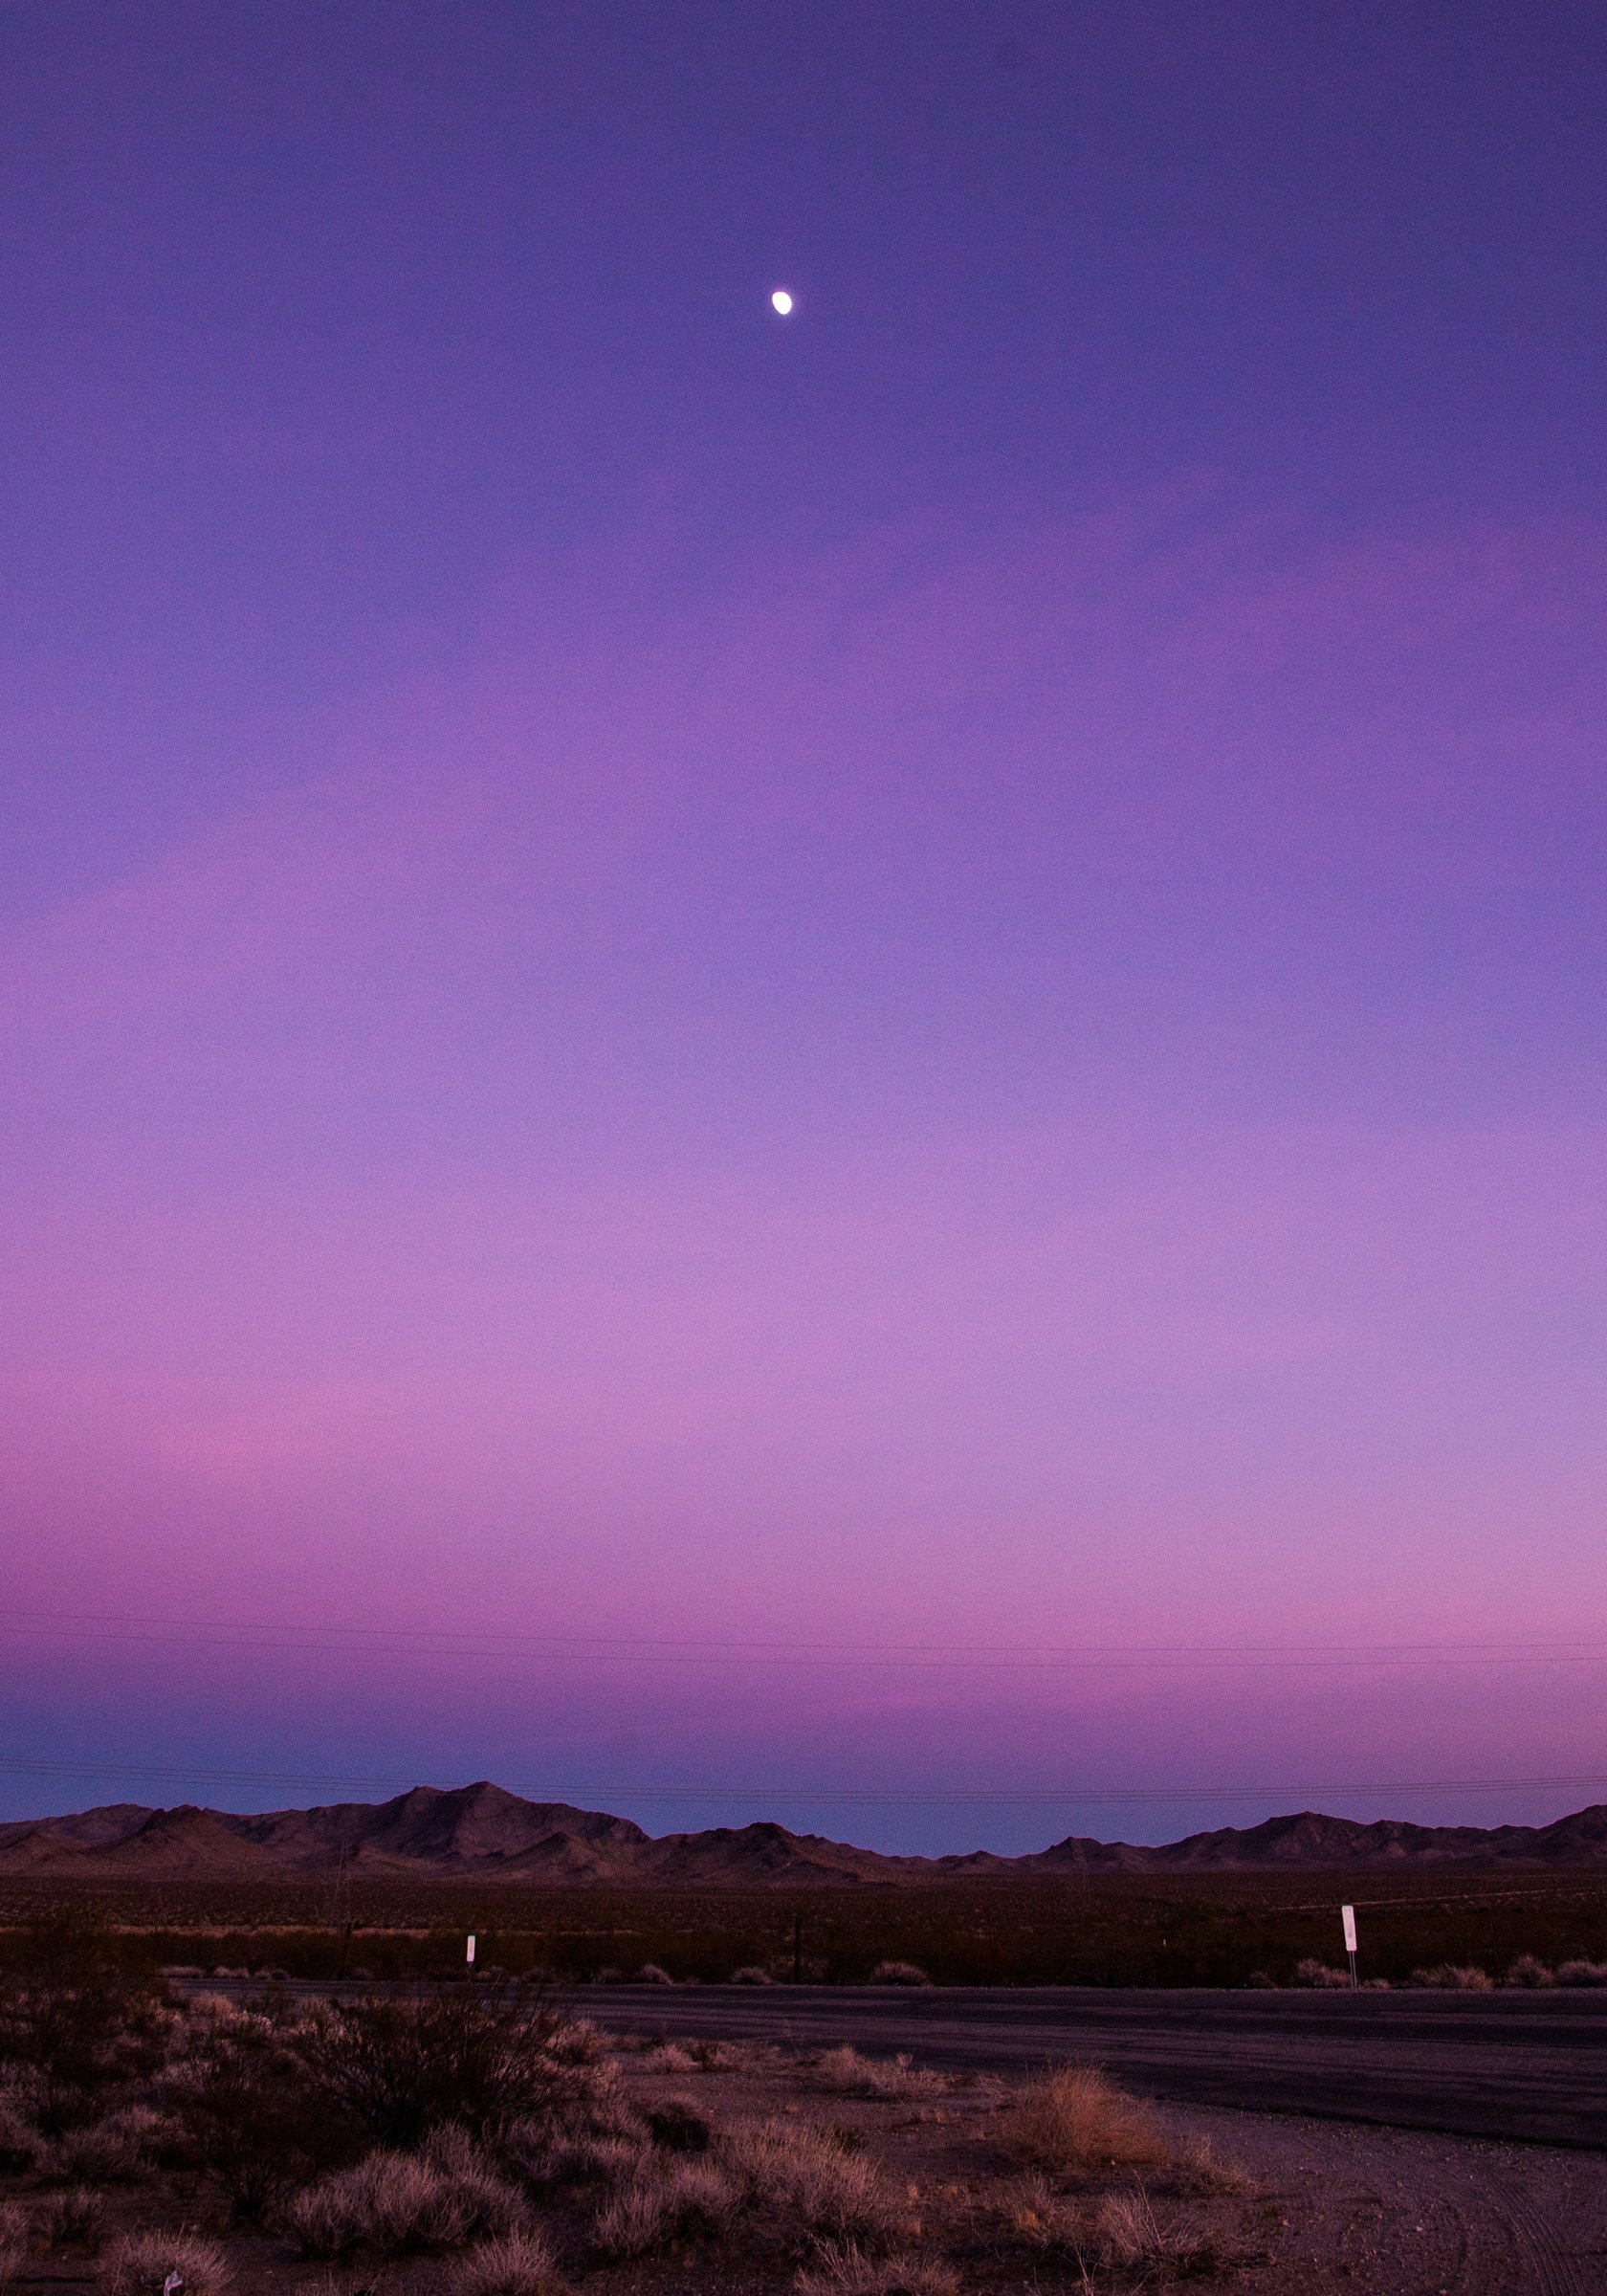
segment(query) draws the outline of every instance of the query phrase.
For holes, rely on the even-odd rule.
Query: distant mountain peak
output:
[[[427,1873],[547,1886],[622,1883],[736,1888],[907,1882],[964,1874],[1075,1877],[1105,1872],[1397,1869],[1402,1866],[1607,1866],[1607,1804],[1592,1804],[1544,1826],[1426,1826],[1399,1820],[1355,1821],[1307,1809],[1274,1815],[1247,1828],[1219,1827],[1154,1846],[1069,1836],[1042,1851],[1012,1858],[982,1851],[928,1859],[886,1855],[763,1821],[653,1838],[631,1821],[561,1803],[535,1802],[481,1778],[462,1787],[416,1786],[382,1803],[344,1803],[242,1816],[186,1804],[165,1810],[122,1803],[60,1817],[0,1823],[0,1872],[131,1880],[143,1873],[262,1880],[357,1870]]]

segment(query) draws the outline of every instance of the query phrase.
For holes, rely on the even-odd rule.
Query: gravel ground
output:
[[[1240,2285],[1259,2296],[1307,2296],[1310,2291],[1347,2290],[1354,2296],[1593,2296],[1607,2289],[1607,2157],[1574,2150],[1457,2138],[1281,2114],[1172,2107],[1165,2115],[1170,2126],[1207,2136],[1221,2155],[1240,2161],[1252,2173],[1277,2214],[1266,2221],[1271,2263],[1251,2272]]]

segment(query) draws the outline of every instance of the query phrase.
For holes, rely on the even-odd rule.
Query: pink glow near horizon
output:
[[[275,790],[11,929],[0,948],[13,1197],[3,1278],[28,1310],[1,1355],[12,1600],[39,1612],[564,1634],[990,1645],[1532,1640],[1579,1634],[1600,1612],[1602,1124],[1556,976],[1557,899],[1601,829],[1600,540],[1580,532],[1443,533],[1305,555],[1200,514],[1185,548],[1142,506],[1001,548],[905,541],[623,626],[534,672],[521,634],[553,617],[509,599],[457,671],[341,707]],[[483,1654],[471,1667],[376,1649],[319,1655],[93,1643],[64,1668],[80,1738],[107,1745],[143,1713],[202,1751],[274,1744],[304,1770],[441,1762],[534,1780],[899,1783],[1513,1775],[1587,1766],[1603,1718],[1598,1676],[1574,1667],[1002,1671]],[[13,1704],[38,1692],[44,1647],[14,1653]]]

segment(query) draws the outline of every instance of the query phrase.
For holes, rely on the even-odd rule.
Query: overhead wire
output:
[[[341,1622],[231,1622],[52,1612],[14,1607],[0,1623],[0,1633],[21,1636],[47,1635],[64,1629],[80,1641],[180,1642],[189,1646],[319,1650],[357,1645],[424,1654],[542,1652],[633,1663],[797,1665],[837,1667],[870,1666],[1013,1672],[1241,1667],[1249,1659],[1264,1667],[1442,1666],[1594,1665],[1607,1663],[1607,1639],[1585,1636],[1546,1640],[1114,1645],[1111,1644],[999,1645],[929,1643],[850,1643],[843,1640],[626,1636],[583,1633],[533,1634],[512,1630],[360,1625]]]
[[[577,1796],[626,1802],[749,1802],[851,1807],[1002,1807],[1048,1808],[1078,1805],[1175,1804],[1294,1800],[1305,1795],[1359,1796],[1598,1790],[1607,1788],[1607,1774],[1577,1774],[1502,1778],[1449,1777],[1407,1780],[1334,1781],[1260,1785],[1226,1783],[1130,1787],[1075,1783],[1059,1788],[936,1790],[803,1785],[775,1781],[765,1784],[586,1784],[550,1779],[512,1781],[505,1789],[534,1799],[573,1804]],[[418,1777],[341,1776],[296,1771],[272,1771],[0,1756],[0,1775],[214,1785],[277,1786],[304,1790],[401,1793],[418,1788]]]

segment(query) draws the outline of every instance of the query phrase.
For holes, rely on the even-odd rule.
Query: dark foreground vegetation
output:
[[[1239,2173],[1087,2068],[1050,2070],[1021,2086],[859,2057],[850,2047],[789,2053],[759,2045],[615,2042],[520,1982],[296,2002],[280,1987],[241,2001],[130,1978],[106,1937],[37,1932],[0,1990],[0,2285],[93,2279],[108,2296],[160,2296],[179,2279],[186,2296],[361,2295],[382,2282],[400,2296],[551,2296],[574,2286],[630,2296],[660,2287],[830,2296],[955,2296],[964,2289],[1132,2287],[1164,2278],[1224,2278],[1261,2258],[1278,2218]]]
[[[1607,1877],[1496,1874],[1115,1877],[891,1888],[869,1886],[799,1891],[527,1888],[456,1880],[365,1883],[338,1890],[302,1884],[146,1883],[93,1892],[58,1884],[11,1882],[0,1898],[0,1970],[18,1966],[41,1932],[95,1926],[104,1953],[131,1976],[173,1965],[202,1975],[396,1980],[462,1974],[465,1932],[477,1932],[480,1967],[570,1982],[632,1977],[646,1966],[676,1980],[866,1983],[886,1964],[906,1964],[939,1984],[1218,1985],[1302,1982],[1302,1964],[1342,1963],[1338,1905],[1357,1906],[1363,1976],[1403,1984],[1417,1972],[1476,1969],[1500,1981],[1525,1957],[1579,1983],[1607,1961]]]

